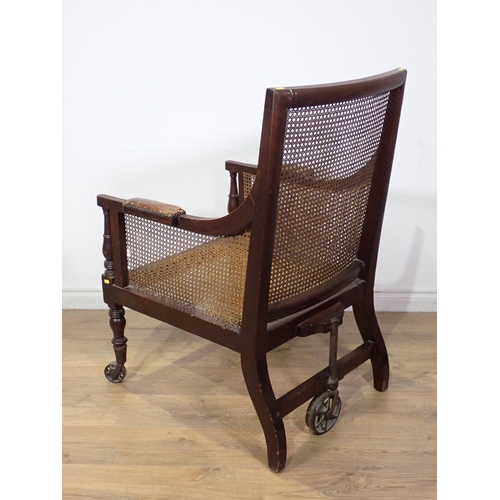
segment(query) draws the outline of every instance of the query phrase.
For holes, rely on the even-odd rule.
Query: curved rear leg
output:
[[[376,390],[383,392],[388,388],[390,370],[387,349],[375,313],[373,301],[373,296],[372,296],[352,305],[355,319],[362,337],[365,342],[369,340],[375,342],[375,351],[371,359],[374,381],[374,386]]]
[[[286,459],[286,438],[283,420],[279,413],[276,398],[270,382],[266,358],[265,353],[262,360],[242,354],[241,358],[242,370],[245,382],[249,393],[260,421],[266,440],[268,456],[268,465],[270,469],[276,472],[280,471],[285,467]]]

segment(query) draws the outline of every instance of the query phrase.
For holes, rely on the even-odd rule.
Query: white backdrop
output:
[[[232,1],[74,0],[63,4],[63,308],[104,308],[100,292],[100,276],[103,270],[102,243],[102,213],[95,200],[99,192],[120,197],[145,197],[180,205],[193,215],[222,216],[226,209],[229,179],[223,163],[227,159],[256,163],[266,87],[327,83],[372,75],[402,66],[409,71],[381,245],[376,282],[376,301],[378,310],[436,311],[436,4],[431,0],[327,1]]]

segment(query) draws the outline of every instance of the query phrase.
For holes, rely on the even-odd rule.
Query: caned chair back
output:
[[[263,214],[265,230],[273,236],[267,239],[267,249],[272,248],[272,259],[263,258],[261,271],[265,277],[269,273],[268,301],[272,319],[304,307],[303,299],[328,295],[328,289],[343,272],[357,268],[359,274],[364,272],[363,267],[370,264],[372,248],[367,252],[360,248],[365,232],[365,247],[378,245],[379,232],[366,228],[368,210],[372,210],[371,223],[377,225],[382,219],[394,147],[400,104],[398,92],[402,93],[404,78],[396,71],[365,82],[359,80],[351,83],[268,90],[257,181],[253,187],[250,174],[244,177],[245,196],[255,196],[258,209],[266,207]],[[252,238],[261,240],[263,235],[252,227]],[[261,255],[266,248],[253,249]]]

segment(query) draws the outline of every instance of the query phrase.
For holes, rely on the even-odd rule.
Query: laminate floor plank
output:
[[[307,430],[304,419],[307,402],[285,418],[288,446],[287,466],[279,475],[267,469],[265,440],[242,377],[237,353],[132,311],[126,310],[128,346],[127,379],[121,384],[110,384],[103,376],[104,366],[114,359],[106,310],[64,310],[63,315],[63,451],[63,499],[68,500],[185,500],[212,499],[263,500],[348,498],[355,499],[436,499],[436,313],[379,313],[378,317],[389,351],[391,370],[390,388],[382,394],[373,389],[370,363],[366,363],[345,377],[339,387],[343,405],[341,415],[335,429],[322,436],[314,436]],[[295,339],[269,354],[270,375],[277,395],[281,395],[328,365],[328,336],[319,334],[303,339]],[[339,335],[339,357],[361,343],[352,314],[347,312]]]

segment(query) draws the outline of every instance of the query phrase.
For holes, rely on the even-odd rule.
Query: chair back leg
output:
[[[244,352],[241,356],[242,371],[247,388],[259,419],[266,439],[268,458],[268,465],[270,469],[276,472],[280,471],[285,467],[287,451],[285,430],[283,420],[279,413],[277,401],[270,381],[266,356],[264,353],[260,358]]]
[[[353,305],[353,311],[356,322],[364,342],[371,341],[375,342],[375,349],[373,354],[370,359],[371,360],[374,382],[374,388],[381,392],[385,391],[388,387],[390,370],[387,349],[376,317],[373,300],[373,294],[366,294],[365,299]]]

